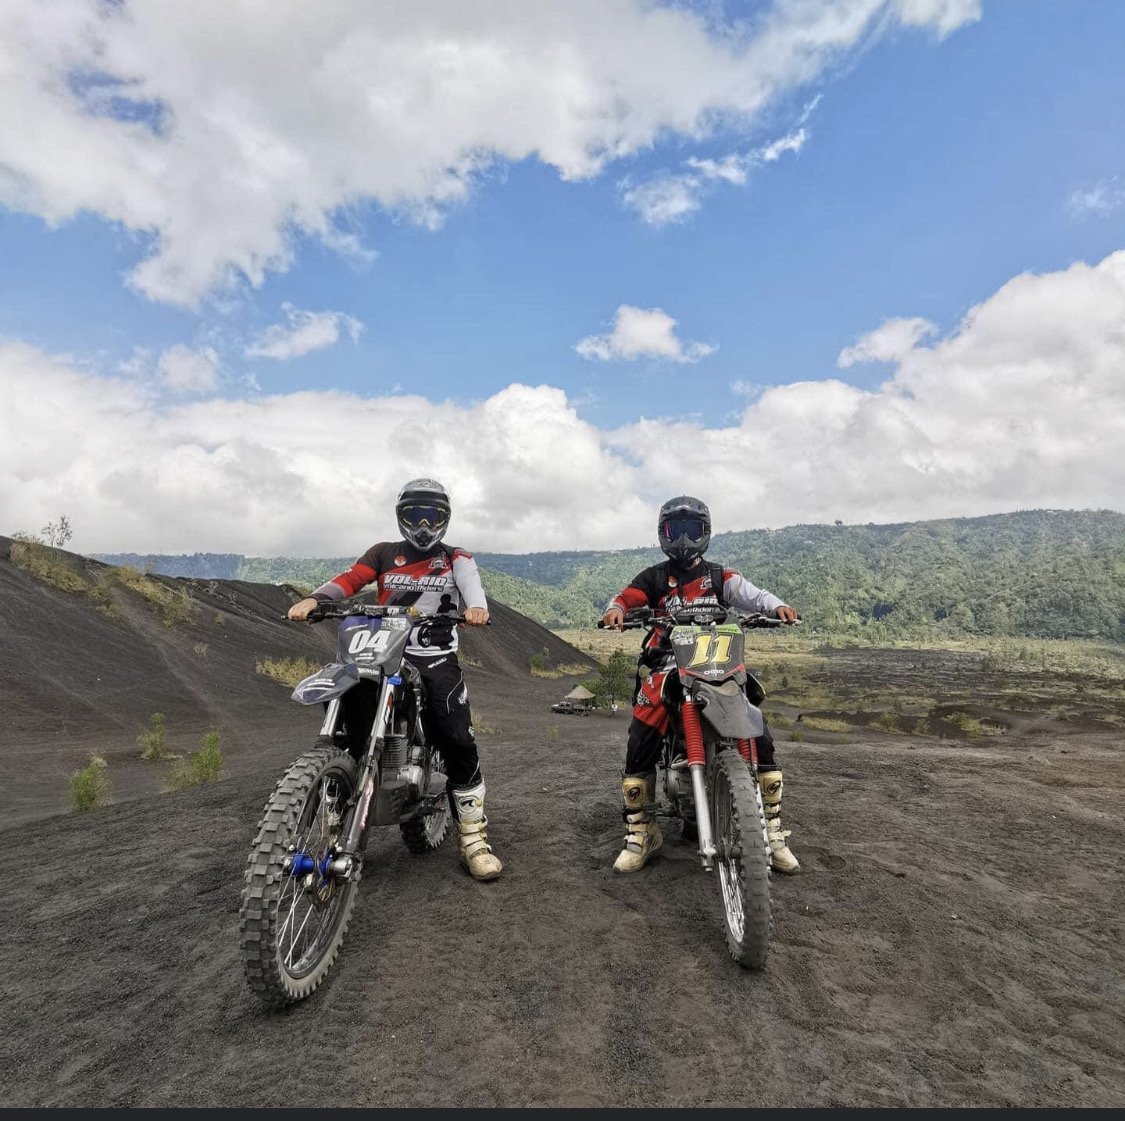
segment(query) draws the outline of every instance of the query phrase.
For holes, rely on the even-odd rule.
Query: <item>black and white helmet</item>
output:
[[[399,529],[405,539],[419,549],[426,550],[440,542],[448,526],[451,513],[450,500],[444,487],[434,479],[420,478],[409,481],[400,491],[396,504],[396,516]]]
[[[691,567],[707,550],[711,537],[711,517],[707,505],[698,499],[686,495],[667,500],[661,508],[658,519],[658,537],[661,549],[669,558],[684,568]]]

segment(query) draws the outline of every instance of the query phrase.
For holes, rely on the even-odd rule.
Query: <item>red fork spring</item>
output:
[[[757,738],[739,739],[737,742],[738,749],[741,756],[746,763],[755,765],[758,763],[757,744]]]
[[[698,707],[695,702],[686,699],[681,706],[681,713],[688,766],[705,765],[706,759],[701,725]]]

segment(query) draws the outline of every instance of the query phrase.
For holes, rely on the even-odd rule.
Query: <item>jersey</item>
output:
[[[737,571],[701,561],[686,572],[682,572],[668,560],[644,570],[607,604],[607,610],[616,606],[624,612],[641,607],[650,607],[658,614],[668,614],[690,605],[720,605],[748,612],[772,614],[785,602],[772,593],[755,586]],[[664,630],[657,627],[647,639],[641,658],[651,666],[663,660],[658,655],[671,653]]]
[[[440,544],[424,552],[406,541],[378,543],[366,551],[347,571],[336,576],[313,592],[312,596],[318,600],[339,602],[353,596],[372,583],[377,583],[379,604],[386,604],[396,593],[407,592],[421,593],[414,605],[423,615],[459,614],[465,608],[487,609],[487,602],[476,563],[471,553],[456,546]],[[417,657],[447,655],[456,651],[459,645],[457,627],[415,626],[405,653]]]

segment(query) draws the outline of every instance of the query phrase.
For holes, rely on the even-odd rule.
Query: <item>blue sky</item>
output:
[[[388,208],[375,188],[333,215],[363,250],[342,254],[317,233],[290,231],[288,262],[197,287],[187,303],[129,277],[159,243],[127,209],[50,200],[27,204],[0,189],[0,338],[61,357],[91,378],[144,380],[153,417],[192,407],[189,397],[226,401],[336,391],[370,400],[405,394],[470,410],[515,383],[556,387],[609,453],[635,467],[639,446],[665,429],[608,435],[647,419],[695,424],[699,437],[742,423],[764,389],[838,379],[869,394],[914,360],[908,352],[837,368],[839,353],[888,320],[920,318],[932,325],[925,353],[961,330],[964,316],[1022,273],[1059,273],[1076,261],[1094,265],[1125,246],[1125,72],[1125,5],[1099,0],[1071,4],[992,2],[941,36],[940,11],[974,9],[966,0],[922,0],[938,14],[922,26],[870,25],[845,48],[827,53],[808,80],[778,80],[754,111],[690,132],[660,124],[654,143],[637,142],[592,174],[576,176],[535,154],[506,159],[501,144],[430,226],[416,221],[410,206]],[[593,360],[575,351],[580,339],[609,334],[621,305],[674,317],[676,339],[715,348],[693,362],[658,353]],[[984,512],[991,506],[1036,504],[1034,496],[959,477],[955,485],[885,509],[886,515]],[[337,313],[337,342],[284,360],[246,354],[265,330],[286,330],[285,305],[304,313]],[[649,222],[626,200],[629,187],[694,174],[697,209],[662,226]],[[744,185],[700,178],[687,164],[762,149],[804,127],[799,149],[750,163]],[[161,394],[159,357],[176,346],[207,355],[206,392]],[[807,430],[804,406],[756,421],[784,426],[779,451]],[[796,500],[818,489],[811,478],[786,501],[795,521],[822,513]],[[558,542],[538,515],[523,521],[522,537],[552,545]],[[656,492],[631,488],[635,538]],[[503,523],[480,515],[479,528],[490,541],[512,547]],[[57,478],[35,502],[61,501],[67,492]],[[120,523],[120,535],[138,543],[144,529],[133,520]],[[573,544],[612,544],[608,527]],[[10,497],[14,511],[30,519],[39,507]],[[191,234],[205,240],[212,231],[197,217]],[[1098,502],[1078,488],[1064,503]],[[1053,483],[1041,489],[1044,503],[1060,499]],[[391,483],[379,483],[371,502],[384,501]],[[762,522],[748,501],[740,520]],[[343,316],[363,325],[354,342]],[[856,517],[873,512],[857,500]]]

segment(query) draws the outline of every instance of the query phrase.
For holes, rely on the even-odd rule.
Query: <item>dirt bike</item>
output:
[[[718,605],[687,605],[667,615],[655,615],[650,608],[633,609],[625,615],[624,629],[663,629],[674,653],[678,688],[668,689],[665,700],[672,721],[663,745],[662,766],[664,789],[674,818],[682,820],[685,838],[697,840],[702,869],[707,873],[716,870],[727,946],[733,960],[749,969],[764,967],[772,934],[770,895],[770,859],[764,811],[757,776],[757,739],[766,730],[761,710],[747,697],[747,686],[759,702],[763,695],[759,683],[746,671],[744,629],[782,626],[782,620],[759,614],[740,616]]]
[[[325,605],[311,612],[308,620],[340,619],[336,660],[297,684],[291,698],[304,706],[326,705],[325,717],[313,748],[290,765],[267,802],[247,863],[240,913],[243,962],[251,989],[269,1006],[284,1006],[308,997],[327,976],[339,952],[354,907],[363,870],[365,846],[370,827],[398,825],[408,850],[420,854],[438,849],[448,833],[450,814],[443,758],[429,740],[423,722],[423,684],[418,670],[403,657],[413,628],[451,627],[465,618],[452,613],[423,618],[409,603],[409,594],[387,605]],[[349,754],[341,716],[341,697],[356,686],[375,691],[374,721],[360,757]]]

